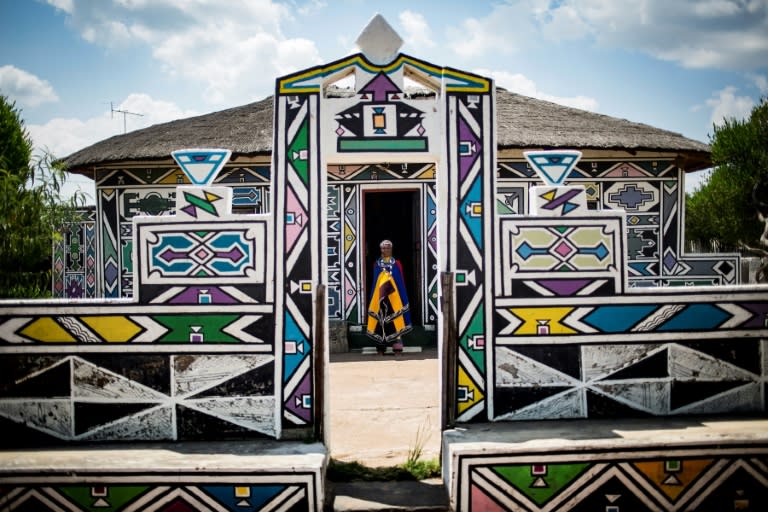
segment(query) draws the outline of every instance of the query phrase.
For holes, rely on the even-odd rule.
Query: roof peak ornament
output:
[[[357,38],[356,43],[358,47],[368,60],[377,65],[384,65],[388,64],[394,60],[403,44],[403,40],[380,13],[376,13]]]

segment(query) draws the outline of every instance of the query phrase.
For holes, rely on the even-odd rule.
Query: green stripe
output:
[[[338,146],[339,151],[427,151],[427,140],[424,138],[400,139],[378,139],[374,138],[358,139],[354,139],[340,138]]]

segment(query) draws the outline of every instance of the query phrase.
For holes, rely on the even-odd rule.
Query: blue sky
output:
[[[761,97],[768,96],[768,0],[649,0],[628,2],[612,0],[403,1],[327,0],[1,0],[0,5],[0,93],[16,101],[36,145],[62,157],[95,142],[123,132],[124,122],[129,131],[169,120],[215,111],[261,99],[273,93],[275,77],[357,52],[354,41],[375,12],[381,13],[406,42],[401,51],[436,64],[477,72],[494,78],[499,86],[526,95],[671,130],[707,143],[714,124],[725,118],[745,118]],[[76,176],[68,184],[92,193],[92,182]],[[113,107],[142,116],[112,114]],[[688,179],[689,190],[697,183],[702,173]]]

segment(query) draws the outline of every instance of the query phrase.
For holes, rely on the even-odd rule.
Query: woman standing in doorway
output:
[[[391,343],[395,355],[402,355],[403,348],[402,335],[412,329],[407,293],[405,287],[401,263],[392,256],[393,242],[384,239],[380,244],[381,257],[375,261],[373,271],[372,288],[368,311],[368,318],[366,334],[376,341],[377,352],[381,355],[385,353],[387,345]]]

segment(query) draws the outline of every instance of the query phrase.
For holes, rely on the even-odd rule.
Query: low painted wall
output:
[[[261,304],[195,305],[141,305],[122,301],[34,302],[0,305],[0,419],[3,431],[14,434],[0,438],[0,446],[36,445],[78,441],[143,441],[270,437],[278,437],[276,395],[279,391],[270,321],[271,307]]]
[[[0,438],[0,507],[4,510],[227,510],[322,509],[326,449],[317,442],[309,452],[303,443],[274,443],[276,439],[308,437],[307,428],[297,429],[291,417],[312,428],[309,358],[301,338],[302,328],[289,329],[283,344],[281,319],[276,314],[276,289],[283,288],[275,278],[274,217],[265,214],[233,215],[233,188],[208,185],[229,157],[229,151],[193,149],[173,153],[192,185],[175,188],[176,215],[132,217],[128,250],[132,264],[132,299],[0,302],[0,427],[5,435]],[[228,441],[238,441],[244,444],[232,453]],[[164,447],[155,443],[173,441]]]
[[[533,423],[513,429],[465,429],[446,432],[443,444],[449,470],[447,479],[453,510],[494,512],[512,510],[528,512],[561,511],[597,511],[616,512],[766,510],[768,504],[768,420],[739,421],[662,421],[658,420],[590,421],[580,422]]]
[[[768,289],[756,287],[695,289],[660,289],[600,297],[574,297],[526,299],[502,298],[495,301],[498,335],[494,349],[494,399],[492,416],[496,420],[664,416],[692,414],[761,413],[766,411],[765,388],[768,375]]]

